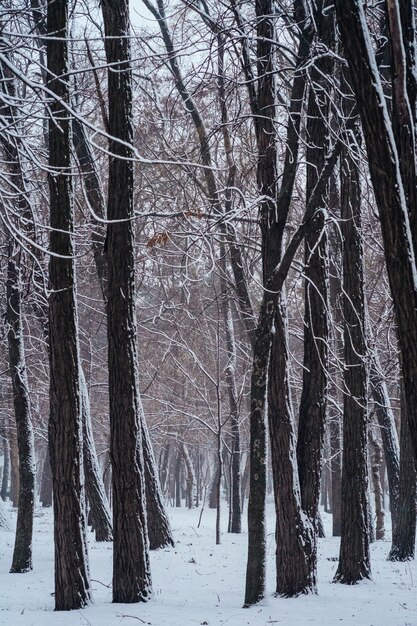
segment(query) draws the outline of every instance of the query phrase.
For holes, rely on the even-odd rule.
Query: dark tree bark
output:
[[[370,380],[374,404],[374,408],[380,429],[387,472],[391,510],[392,528],[394,529],[396,524],[399,501],[400,459],[399,445],[394,416],[391,405],[386,383],[381,374],[377,355],[371,359],[370,372]]]
[[[83,175],[82,179],[90,209],[95,219],[93,224],[91,239],[94,259],[104,300],[106,292],[108,270],[107,265],[107,259],[104,251],[105,227],[99,220],[106,217],[105,203],[95,163],[87,139],[84,127],[78,118],[73,117],[71,121],[72,137],[78,161]],[[80,370],[83,400],[82,405],[83,445],[86,491],[90,506],[90,513],[95,529],[96,541],[108,541],[112,539],[111,521],[108,503],[101,474],[98,468],[97,458],[92,431],[88,392],[86,387],[82,370]],[[46,36],[46,26],[42,13],[41,8],[37,2],[32,2],[31,6],[33,19],[36,31],[40,36]],[[46,312],[42,302],[35,302],[33,306],[35,314],[41,326],[46,342],[49,342],[49,331]],[[42,40],[40,39],[40,51],[42,51]]]
[[[96,453],[91,423],[89,395],[84,374],[80,365],[80,393],[82,417],[83,451],[85,474],[85,482],[86,494],[90,507],[91,522],[95,532],[96,541],[112,541],[112,529],[110,509],[105,491]]]
[[[52,472],[50,463],[49,448],[47,448],[45,453],[45,457],[42,472],[40,492],[40,501],[43,507],[48,507],[52,506],[53,501],[52,488]]]
[[[53,96],[49,106],[51,117],[49,123],[49,163],[50,215],[51,223],[49,277],[50,281],[49,312],[50,352],[50,409],[49,432],[50,457],[53,476],[55,558],[55,610],[77,609],[86,605],[90,598],[90,589],[85,532],[85,514],[82,470],[81,417],[79,371],[80,364],[77,334],[77,318],[73,230],[72,183],[70,141],[70,121],[64,105],[69,105],[68,72],[68,0],[58,0],[47,4],[47,31],[51,36],[47,43],[48,77],[48,87]]]
[[[305,289],[303,383],[300,403],[297,448],[297,455],[302,507],[317,532],[317,521],[320,491],[320,482],[323,459],[324,436],[327,406],[328,366],[328,342],[329,338],[328,321],[328,247],[324,216],[325,196],[317,207],[317,211],[305,240]],[[318,177],[324,166],[329,140],[329,115],[328,77],[331,73],[333,64],[330,56],[323,56],[316,61],[311,70],[311,83],[307,111],[307,198],[311,195],[317,183]],[[320,42],[331,49],[334,37],[334,16],[327,3],[318,2],[315,15],[316,19],[317,36]]]
[[[7,301],[7,310],[6,314],[9,357],[9,364],[11,373],[19,459],[19,497],[17,522],[13,557],[10,572],[16,574],[32,570],[32,544],[35,490],[35,472],[34,437],[32,423],[23,334],[21,284],[21,273],[20,269],[21,253],[16,242],[10,240],[9,245],[8,272],[6,289]]]
[[[136,338],[135,293],[133,206],[133,152],[131,147],[133,139],[132,116],[132,73],[130,64],[129,11],[128,0],[102,0],[105,35],[105,48],[108,65],[109,129],[111,136],[109,143],[110,156],[109,163],[108,208],[107,250],[109,271],[107,308],[108,330],[110,422],[110,452],[112,461],[114,550],[113,557],[113,601],[127,603],[145,601],[149,598],[151,586],[146,515],[145,484],[142,444],[141,421],[144,417],[139,392]]]
[[[412,443],[406,412],[406,405],[404,395],[404,391],[402,388],[401,393],[401,419],[400,442],[400,473],[398,506],[397,523],[393,529],[392,544],[387,560],[396,561],[406,561],[414,558],[415,554],[416,526],[417,494],[417,475]]]
[[[153,452],[148,430],[144,418],[141,422],[144,467],[147,523],[148,528],[149,544],[151,550],[155,550],[174,544],[170,523],[164,506],[162,492],[156,470],[156,465]]]
[[[19,490],[19,478],[18,455],[18,451],[16,431],[13,429],[9,429],[10,457],[10,481],[9,498],[14,508],[17,508],[18,504]]]
[[[217,507],[218,496],[219,474],[220,473],[219,469],[219,465],[216,456],[215,463],[215,470],[212,476],[209,493],[209,503],[208,505],[210,509],[216,509]]]
[[[337,412],[331,419],[329,424],[330,432],[331,451],[332,493],[332,535],[336,537],[341,536],[341,477],[342,461],[341,438],[341,420],[340,416]]]
[[[169,463],[170,459],[171,444],[168,442],[163,450],[163,456],[160,468],[160,482],[162,493],[164,494],[167,486],[168,476]]]
[[[312,524],[306,517],[302,509],[298,474],[296,466],[296,442],[288,379],[288,368],[287,341],[285,323],[285,313],[275,316],[275,334],[272,346],[269,373],[269,402],[268,411],[270,427],[271,451],[271,460],[274,482],[274,492],[277,517],[276,522],[276,592],[285,597],[293,597],[303,593],[316,593],[316,581],[317,559],[316,536]],[[319,484],[317,485],[317,498],[319,494]],[[313,524],[316,519],[316,514],[313,518]]]
[[[8,265],[6,287],[6,323],[10,371],[11,375],[17,440],[19,481],[18,513],[14,551],[10,572],[26,572],[32,570],[32,543],[36,472],[34,442],[23,333],[22,304],[22,249],[9,231],[8,236]],[[31,216],[26,209],[24,182],[18,150],[13,136],[9,139],[6,133],[2,133],[0,140],[2,150],[7,162],[10,176],[14,187],[11,191],[15,198],[18,220],[17,226],[24,231],[24,224]],[[5,64],[1,62],[0,67],[1,88],[6,100],[0,108],[0,116],[4,127],[13,127],[16,123],[12,107],[6,103],[16,97],[13,76]],[[16,197],[16,189],[20,190]]]
[[[375,539],[378,540],[384,539],[385,535],[385,513],[383,503],[383,490],[381,476],[382,465],[383,461],[382,456],[382,446],[371,426],[369,431],[370,451],[370,464],[372,480],[375,508],[375,520],[376,524],[375,531]],[[371,520],[371,525],[373,529],[373,520]]]
[[[2,437],[3,439],[3,450],[4,460],[2,481],[0,495],[0,496],[4,502],[9,494],[10,468],[10,444],[5,432],[4,432]]]
[[[365,360],[366,349],[364,315],[363,270],[363,256],[361,236],[361,206],[360,185],[358,169],[350,154],[345,149],[341,160],[341,230],[343,238],[343,304],[344,326],[344,401],[343,424],[342,490],[342,516],[341,541],[338,567],[335,577],[335,581],[347,584],[355,584],[361,579],[370,577],[369,538],[369,526],[367,496],[368,490],[367,449],[367,378]],[[345,105],[347,114],[349,115],[349,107]]]
[[[398,3],[391,3],[390,28],[394,61],[393,114],[399,118],[391,123],[383,93],[362,4],[359,0],[336,0],[335,4],[342,41],[349,66],[352,84],[357,100],[367,149],[369,168],[380,218],[389,281],[397,320],[399,344],[402,356],[402,370],[410,431],[416,458],[417,456],[417,320],[416,247],[417,231],[415,224],[417,217],[415,202],[415,167],[414,146],[410,147],[414,124],[409,114],[416,108],[410,105],[410,89],[404,90],[409,64],[403,56],[403,48],[398,36],[401,30],[398,25]]]
[[[186,499],[187,507],[190,509],[195,507],[196,483],[195,473],[189,452],[187,447],[185,443],[182,443],[182,453],[185,465],[186,471]]]

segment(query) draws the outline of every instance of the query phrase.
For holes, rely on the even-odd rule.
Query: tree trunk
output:
[[[2,498],[0,498],[0,529],[10,531],[11,529],[10,521],[6,507]]]
[[[163,502],[163,498],[161,489],[156,471],[156,465],[148,430],[143,417],[141,424],[144,466],[146,502],[147,507],[146,512],[150,550],[155,550],[174,544],[170,523]]]
[[[3,447],[4,461],[2,481],[1,488],[0,496],[4,502],[9,495],[10,466],[10,445],[9,440],[4,432],[3,437]]]
[[[16,248],[17,244],[11,239],[9,245],[8,273],[6,289],[7,301],[7,310],[6,314],[9,357],[9,364],[11,373],[19,460],[19,493],[17,522],[13,558],[10,573],[20,573],[30,571],[32,567],[32,544],[35,490],[35,465],[34,436],[33,432],[23,336],[21,289],[21,274],[20,267],[21,253]]]
[[[302,510],[298,475],[296,463],[296,447],[294,426],[288,379],[288,366],[287,343],[284,313],[280,307],[275,316],[275,333],[272,345],[269,374],[268,408],[271,448],[271,460],[274,482],[275,503],[277,516],[276,523],[276,592],[283,597],[293,597],[303,593],[316,593],[317,556],[316,537],[313,526]],[[318,499],[319,484],[316,495]]]
[[[371,360],[370,371],[370,380],[374,402],[374,408],[380,429],[383,446],[388,479],[392,524],[392,528],[395,529],[398,507],[399,491],[400,458],[398,437],[393,413],[386,383],[381,375],[377,357]]]
[[[109,124],[109,165],[107,250],[109,271],[107,313],[110,419],[110,452],[112,461],[114,550],[113,555],[113,601],[127,603],[146,601],[149,597],[151,589],[146,512],[144,467],[142,447],[141,421],[144,417],[139,391],[136,339],[134,246],[133,211],[133,152],[131,147],[133,140],[132,115],[132,73],[130,64],[129,9],[128,0],[103,0],[102,5],[105,34],[105,47],[108,70]]]
[[[112,529],[110,509],[106,494],[96,453],[91,423],[90,406],[89,398],[85,376],[80,366],[80,379],[83,441],[83,453],[85,472],[85,482],[86,494],[90,507],[91,522],[95,532],[96,541],[112,541]]]
[[[299,412],[299,420],[297,446],[297,457],[302,507],[316,531],[320,492],[320,483],[323,460],[324,437],[326,417],[328,385],[328,342],[329,338],[328,321],[328,247],[323,208],[327,205],[325,196],[316,207],[317,212],[305,240],[305,289],[303,384]],[[329,112],[328,77],[332,72],[333,60],[329,57],[323,56],[316,61],[311,70],[311,83],[307,111],[307,180],[306,197],[310,198],[317,183],[319,175],[324,166],[328,144],[329,126],[328,116]],[[331,49],[334,38],[333,10],[328,7],[326,1],[317,3],[316,17],[317,35],[320,42]]]
[[[73,231],[72,182],[70,140],[70,124],[64,104],[69,105],[68,74],[68,0],[58,0],[47,5],[47,30],[50,35],[47,42],[48,76],[48,89],[55,95],[49,105],[51,117],[49,123],[49,178],[51,229],[50,242],[51,255],[49,265],[50,288],[49,305],[50,357],[50,408],[49,435],[50,455],[53,478],[55,553],[55,610],[78,609],[86,605],[90,598],[90,589],[85,532],[85,516],[81,435],[82,437],[79,373],[80,365],[78,339]]]
[[[196,479],[194,470],[193,466],[187,446],[182,442],[182,453],[185,464],[186,470],[186,487],[187,495],[186,499],[188,508],[190,509],[195,507],[196,487]]]
[[[382,458],[382,448],[381,444],[371,426],[369,435],[371,450],[370,460],[371,466],[371,472],[373,488],[375,507],[376,528],[375,533],[376,540],[380,540],[385,538],[385,524],[384,526],[385,513],[383,503],[383,491],[381,478]]]
[[[52,488],[52,472],[50,463],[49,448],[48,446],[45,453],[45,457],[42,472],[40,492],[40,501],[43,507],[48,507],[52,506],[53,499]]]
[[[401,419],[400,442],[400,472],[399,491],[398,512],[397,523],[393,529],[392,544],[388,559],[392,561],[406,561],[414,558],[415,554],[416,524],[416,518],[417,496],[416,498],[417,476],[415,462],[407,417],[403,385],[401,383]]]
[[[410,120],[410,114],[415,115],[415,105],[411,106],[407,99],[404,65],[406,61],[403,44],[398,39],[398,27],[393,28],[393,17],[397,17],[398,3],[390,2],[390,20],[391,42],[394,34],[396,44],[392,51],[394,59],[393,80],[394,116],[403,117],[391,123],[370,39],[362,2],[358,0],[336,0],[335,4],[341,36],[362,121],[362,126],[367,148],[369,168],[379,213],[388,275],[396,316],[399,344],[402,357],[402,370],[410,431],[415,455],[417,459],[417,291],[416,276],[417,230],[415,226],[417,218],[415,172],[415,147],[410,140],[414,133],[415,119]],[[406,67],[407,80],[413,74],[411,67]],[[405,145],[403,139],[408,135]]]
[[[370,578],[369,538],[368,533],[369,527],[367,498],[368,486],[367,457],[367,381],[365,361],[366,346],[364,316],[363,271],[363,256],[361,236],[361,205],[359,172],[352,158],[345,149],[341,163],[341,230],[343,238],[343,278],[344,348],[345,361],[344,378],[343,447],[342,470],[342,521],[339,563],[334,581],[353,585],[363,578]],[[348,106],[345,102],[345,110],[349,116]]]
[[[9,498],[14,508],[18,508],[19,488],[19,471],[18,450],[16,432],[13,428],[9,430],[10,440],[10,483]]]

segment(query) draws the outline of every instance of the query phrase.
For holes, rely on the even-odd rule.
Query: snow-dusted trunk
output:
[[[6,429],[5,427],[2,434],[3,444],[3,450],[4,460],[2,480],[0,495],[1,499],[5,500],[9,493],[10,469],[10,445],[9,440],[6,434]]]
[[[399,344],[402,356],[402,370],[410,431],[416,458],[417,456],[417,311],[416,228],[417,211],[414,204],[415,186],[411,184],[416,172],[408,171],[414,167],[414,158],[408,159],[410,153],[397,132],[402,123],[404,134],[412,133],[409,116],[410,97],[405,91],[404,64],[408,76],[409,62],[403,59],[403,49],[398,40],[398,23],[395,29],[396,45],[392,52],[399,55],[395,62],[396,97],[397,101],[393,112],[400,112],[404,117],[391,124],[367,27],[362,2],[358,0],[336,0],[335,4],[341,36],[349,66],[352,81],[362,122],[362,126],[367,148],[369,167],[380,218],[387,269],[397,322]],[[390,2],[394,12],[398,9],[398,3]],[[406,142],[410,142],[410,137],[406,137]]]
[[[143,416],[141,421],[142,443],[144,468],[147,522],[150,550],[159,549],[174,544],[170,523],[164,505],[162,492],[157,473],[155,460],[148,430]]]
[[[195,473],[192,461],[189,452],[188,448],[185,443],[182,443],[182,452],[186,470],[186,504],[190,509],[195,507],[196,491],[196,480]]]
[[[53,498],[52,493],[52,472],[50,462],[49,448],[47,448],[45,454],[44,464],[43,464],[41,481],[40,492],[40,501],[43,507],[48,507],[52,506],[52,502]]]
[[[85,510],[83,480],[81,409],[79,377],[80,360],[79,356],[74,251],[74,221],[72,197],[72,183],[69,117],[64,105],[69,105],[68,73],[68,0],[60,0],[47,4],[47,29],[50,36],[47,41],[48,87],[53,94],[50,103],[49,137],[50,243],[51,255],[49,265],[50,290],[49,303],[50,365],[50,409],[49,432],[50,456],[53,478],[55,557],[55,610],[77,609],[86,605],[90,598],[90,589],[85,532]]]
[[[224,260],[221,265],[222,309],[225,327],[226,349],[227,357],[226,372],[226,378],[229,400],[231,436],[231,462],[229,487],[230,493],[229,501],[230,503],[228,532],[235,533],[241,533],[241,527],[240,485],[241,481],[240,464],[240,437],[239,416],[238,397],[236,385],[236,350],[233,321],[231,311],[230,290],[227,284],[226,275],[226,264]],[[225,247],[221,244],[220,253],[222,259],[225,259]]]
[[[269,0],[257,0],[255,4],[257,20],[257,62],[258,90],[254,100],[250,92],[258,149],[257,180],[259,193],[262,198],[261,215],[263,282],[266,289],[263,296],[255,335],[251,384],[250,462],[250,492],[248,506],[248,527],[249,533],[245,599],[245,604],[250,605],[260,600],[264,594],[266,548],[265,537],[266,459],[266,432],[265,423],[267,384],[270,352],[273,339],[272,329],[283,324],[278,307],[282,283],[279,289],[268,290],[270,280],[281,259],[283,234],[291,201],[297,163],[301,111],[306,84],[304,75],[301,69],[310,48],[312,33],[308,26],[303,3],[297,1],[294,6],[295,16],[302,30],[297,57],[297,71],[294,76],[288,120],[287,143],[284,166],[279,194],[277,189],[276,98],[275,73],[276,69],[274,3]],[[280,393],[279,384],[288,375],[280,367],[287,368],[286,353],[279,355],[279,349],[285,349],[285,342],[274,336],[274,359],[281,359],[280,364],[272,363],[269,378],[270,391],[268,400]],[[268,411],[272,447],[277,442],[276,451],[284,441],[280,439],[282,433],[286,438],[286,444],[290,445],[290,434],[279,431],[280,420],[285,418],[278,404]],[[292,450],[284,449],[284,465],[291,464]],[[277,506],[279,499],[279,489],[287,487],[283,484],[274,484]],[[300,526],[299,532],[300,542],[305,529]],[[282,527],[277,522],[277,537]],[[287,538],[280,536],[279,541],[285,543]],[[247,67],[247,77],[253,74]],[[298,498],[295,493],[289,498]],[[277,509],[277,519],[281,512]],[[281,560],[277,557],[277,567]]]
[[[32,567],[32,543],[35,491],[35,463],[34,438],[31,415],[31,407],[28,384],[23,334],[21,282],[21,270],[20,266],[21,254],[16,242],[9,240],[9,247],[8,271],[6,288],[7,304],[6,316],[10,374],[11,372],[19,461],[19,489],[18,512],[15,541],[12,563],[10,571],[19,573],[30,571]]]
[[[11,528],[8,512],[2,498],[0,498],[0,529],[6,530],[10,530]]]
[[[326,197],[322,197],[316,208],[317,212],[305,237],[304,338],[303,382],[299,412],[299,420],[297,446],[297,456],[302,508],[316,528],[320,491],[320,482],[323,459],[324,437],[327,405],[328,367],[328,342],[329,338],[328,321],[328,247],[324,213],[326,208]],[[311,86],[308,100],[307,115],[307,180],[306,197],[310,197],[317,183],[318,177],[324,166],[329,140],[329,115],[328,76],[332,74],[333,64],[330,55],[317,59],[311,70]],[[332,48],[334,36],[334,19],[333,10],[319,2],[316,18],[317,36],[322,44]]]
[[[80,365],[80,380],[82,420],[83,446],[83,456],[85,472],[85,484],[86,494],[90,507],[91,520],[95,533],[96,541],[112,541],[112,533],[111,514],[97,457],[93,436],[91,421],[89,396],[84,373]]]
[[[396,524],[399,504],[400,454],[398,438],[393,411],[391,405],[386,383],[381,374],[380,369],[378,355],[371,356],[370,371],[370,381],[374,403],[374,409],[379,424],[385,459],[388,480],[392,525],[393,530]]]
[[[401,419],[400,442],[400,475],[398,508],[397,523],[393,529],[392,544],[388,558],[390,561],[406,561],[414,558],[415,554],[416,526],[417,491],[417,475],[411,437],[406,412],[406,406],[403,386],[401,383]]]
[[[293,414],[291,405],[288,372],[287,330],[285,326],[284,294],[275,317],[275,333],[273,338],[269,371],[268,404],[268,412],[271,449],[271,463],[273,472],[276,513],[276,592],[285,597],[293,597],[303,593],[316,592],[317,557],[316,538],[313,525],[302,510],[296,454],[296,440]],[[316,497],[320,494],[318,481]],[[316,517],[314,513],[313,524]]]
[[[341,161],[341,230],[343,238],[343,300],[344,334],[344,386],[342,484],[342,519],[339,564],[335,577],[335,581],[348,584],[353,584],[364,578],[370,578],[368,494],[367,439],[367,374],[365,360],[366,349],[364,309],[363,256],[361,233],[361,204],[360,185],[358,168],[350,154],[344,149]],[[345,104],[345,113],[349,115],[349,106]],[[343,86],[348,89],[345,81]]]
[[[9,363],[12,385],[18,458],[19,485],[18,502],[18,513],[14,551],[10,572],[26,572],[32,569],[32,543],[35,491],[35,461],[34,438],[31,414],[31,405],[29,393],[23,332],[22,293],[23,286],[22,269],[22,250],[18,242],[14,240],[13,235],[8,233],[8,259],[6,289],[6,323]],[[24,229],[25,219],[30,219],[24,198],[25,188],[17,146],[14,137],[9,137],[3,130],[0,139],[3,154],[6,160],[13,187],[11,191],[15,193],[16,188],[20,192],[15,199],[18,227]],[[1,89],[5,96],[0,110],[1,123],[4,128],[16,124],[12,107],[6,103],[16,97],[13,76],[5,64],[0,63]]]
[[[371,425],[369,432],[370,450],[370,465],[375,508],[375,522],[376,520],[375,537],[377,541],[385,538],[385,514],[383,502],[383,491],[381,475],[382,465],[382,445]],[[373,526],[373,520],[371,520],[371,525]]]
[[[109,175],[107,216],[110,221],[107,231],[107,249],[109,273],[108,285],[107,317],[109,373],[110,432],[110,452],[112,461],[114,550],[113,555],[113,602],[128,603],[145,601],[150,597],[151,583],[146,515],[145,480],[142,447],[141,421],[144,417],[139,393],[135,303],[135,292],[133,208],[133,152],[131,146],[133,139],[132,114],[132,78],[129,30],[129,0],[103,0],[102,5],[105,34],[105,48],[108,65],[109,130],[111,137],[109,141]]]

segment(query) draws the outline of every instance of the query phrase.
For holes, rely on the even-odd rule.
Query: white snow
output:
[[[111,604],[111,574],[112,544],[95,544],[93,533],[89,533],[89,548],[94,604],[80,611],[53,612],[53,577],[52,511],[38,508],[35,523],[34,552],[34,571],[27,574],[9,574],[14,538],[14,533],[0,530],[0,624],[11,626],[133,626],[145,623],[155,626],[192,626],[206,624],[210,626],[265,626],[271,624],[290,626],[417,626],[417,567],[415,562],[393,563],[385,561],[390,545],[389,541],[380,541],[371,545],[373,580],[352,586],[331,583],[337,562],[330,560],[338,557],[338,540],[330,537],[331,516],[321,513],[329,538],[319,540],[319,595],[285,599],[273,597],[275,576],[274,559],[275,548],[274,537],[273,504],[268,502],[267,567],[267,598],[258,605],[249,609],[242,609],[246,563],[247,535],[229,535],[223,532],[221,545],[215,546],[215,511],[204,509],[201,526],[197,528],[200,510],[169,509],[176,542],[176,548],[151,553],[154,596],[147,604]],[[224,514],[223,531],[227,521]]]

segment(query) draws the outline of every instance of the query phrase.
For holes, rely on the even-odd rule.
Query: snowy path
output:
[[[211,626],[264,626],[268,625],[299,626],[417,626],[417,563],[390,563],[385,560],[390,544],[386,540],[372,545],[372,564],[373,580],[351,587],[330,583],[337,564],[332,559],[338,556],[338,541],[332,538],[320,540],[319,595],[287,600],[273,597],[274,583],[274,555],[273,514],[270,506],[268,544],[268,568],[267,599],[259,605],[250,609],[242,609],[246,555],[246,536],[222,535],[222,546],[216,546],[214,536],[215,512],[205,509],[201,526],[197,529],[199,511],[169,509],[177,543],[175,548],[151,554],[154,596],[150,603],[135,605],[112,605],[111,600],[111,545],[95,544],[90,533],[89,550],[93,583],[94,604],[81,611],[66,613],[53,613],[53,556],[51,512],[38,508],[35,526],[34,571],[28,574],[9,574],[13,545],[13,533],[0,531],[0,626],[139,626],[146,623],[155,626],[193,626],[207,624]],[[325,524],[331,521],[323,515]]]

